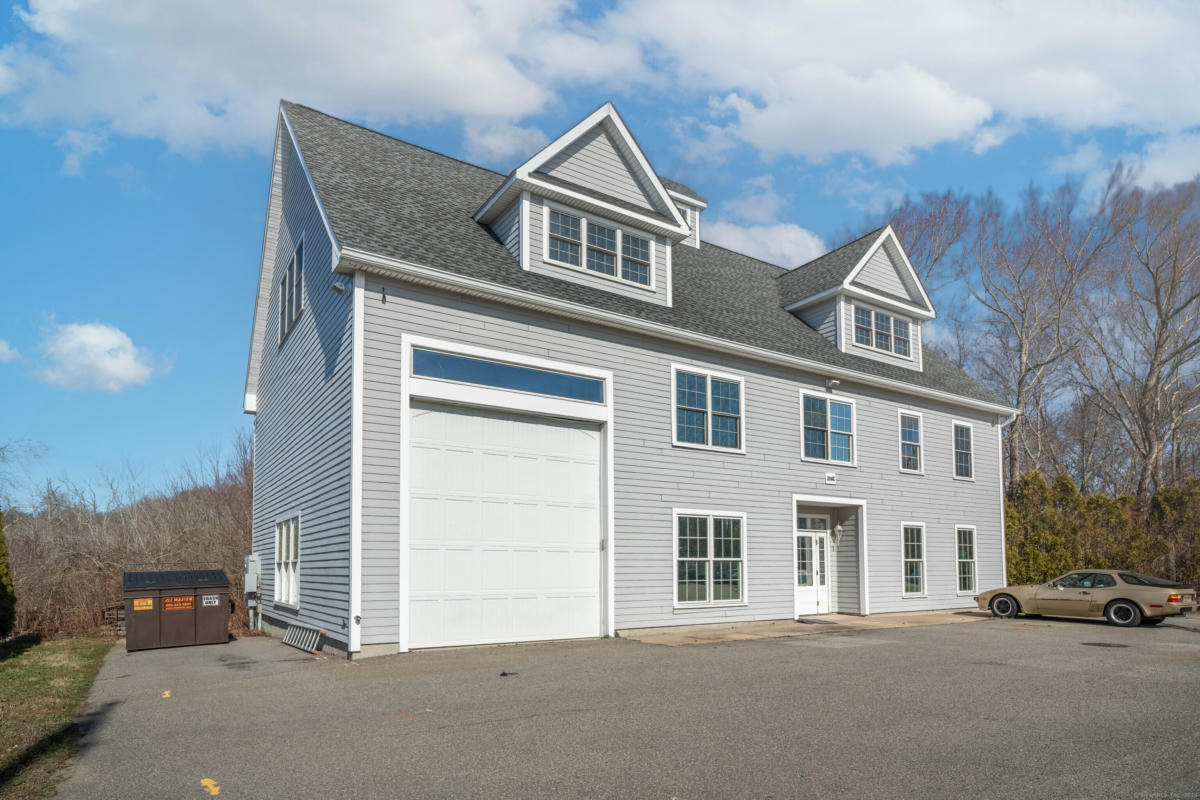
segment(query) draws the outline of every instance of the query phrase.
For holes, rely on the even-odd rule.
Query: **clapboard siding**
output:
[[[803,309],[795,313],[806,323],[820,333],[830,342],[836,344],[838,335],[837,324],[837,316],[838,298],[832,298],[817,304]]]
[[[679,202],[677,206],[690,229],[687,237],[682,240],[681,244],[699,248],[700,239],[699,218],[701,211],[698,207]]]
[[[964,607],[972,603],[955,592],[954,525],[976,525],[981,589],[1002,581],[1000,497],[996,436],[992,417],[934,402],[925,402],[926,475],[910,476],[897,472],[897,406],[911,406],[914,398],[843,381],[836,394],[857,400],[858,467],[850,468],[805,462],[801,457],[800,388],[824,392],[824,378],[610,329],[368,276],[365,321],[365,423],[364,564],[364,642],[396,642],[398,615],[399,445],[399,347],[401,334],[413,334],[614,371],[615,530],[614,534],[616,626],[629,627],[791,617],[793,610],[793,493],[866,499],[871,612]],[[741,511],[747,513],[747,606],[673,609],[673,508]],[[737,374],[745,377],[746,455],[671,447],[671,362]],[[930,580],[928,598],[900,599],[900,521],[915,519],[927,523]],[[836,556],[838,608],[857,611],[857,588],[844,577],[855,574],[862,535],[848,507],[839,516],[846,531]],[[976,433],[976,482],[952,480],[950,419],[972,420]],[[825,472],[837,472],[837,485],[825,485]]]
[[[348,639],[351,423],[351,296],[332,293],[332,246],[300,162],[287,137],[280,138],[282,172],[280,226],[274,252],[274,275],[281,277],[303,236],[303,312],[282,345],[278,345],[279,279],[272,282],[255,420],[253,516],[253,549],[262,558],[266,615],[284,624],[294,621],[327,629],[330,639],[344,646]],[[301,513],[300,560],[300,610],[274,609],[274,525],[277,519],[294,511]]]
[[[500,217],[493,226],[493,231],[501,240],[513,256],[519,260],[521,244],[520,239],[520,222],[521,200],[517,199]]]
[[[533,195],[530,199],[529,226],[530,270],[540,273],[607,291],[637,300],[664,305],[668,305],[668,248],[664,241],[649,234],[630,229],[632,233],[651,240],[654,251],[654,289],[644,287],[597,274],[582,267],[565,266],[545,261],[544,255],[546,245],[545,230],[548,225],[549,212],[542,198]],[[586,264],[585,247],[581,246],[581,261]],[[583,212],[571,212],[581,216]]]
[[[874,252],[855,279],[854,283],[868,289],[879,290],[900,297],[909,297],[908,287],[903,282],[885,248],[881,246]]]
[[[598,125],[581,136],[543,166],[541,170],[553,176],[653,211],[664,212],[661,200],[656,201],[654,192],[641,175],[641,169],[634,164],[627,150],[604,125]]]
[[[923,322],[910,319],[910,329],[912,358],[905,358],[872,348],[856,344],[854,338],[854,300],[843,300],[842,306],[844,350],[866,358],[920,371],[923,367]]]

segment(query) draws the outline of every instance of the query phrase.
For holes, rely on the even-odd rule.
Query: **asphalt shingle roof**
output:
[[[917,387],[927,388],[986,402],[1002,403],[996,396],[935,351],[924,348],[924,370],[920,372],[842,352],[812,328],[785,310],[784,287],[800,289],[786,269],[708,243],[673,248],[673,308],[654,304],[522,269],[504,245],[488,228],[474,221],[473,214],[500,186],[505,176],[297,105],[284,103],[285,110],[340,245],[540,295],[564,300],[721,339],[815,361]]]
[[[677,193],[689,196],[704,203],[708,202],[701,195],[685,185],[676,181],[659,176],[660,181],[668,191],[673,191]]]

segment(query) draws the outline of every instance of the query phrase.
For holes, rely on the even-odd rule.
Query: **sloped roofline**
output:
[[[517,182],[527,183],[536,186],[542,184],[533,174],[585,133],[598,125],[608,122],[614,127],[634,156],[639,166],[651,182],[652,188],[661,200],[678,232],[686,236],[690,230],[671,195],[657,175],[611,101],[609,101],[590,114],[565,133],[544,147],[524,163],[516,168],[474,215],[476,222],[484,219],[491,208]],[[595,203],[594,199],[580,195],[577,199],[587,203]],[[558,192],[574,193],[560,188]],[[687,202],[696,203],[693,198]]]
[[[301,165],[331,243],[332,259],[331,269],[335,269],[341,258],[341,246],[334,231],[331,221],[318,192],[286,111],[285,102],[281,100],[278,107],[276,135],[268,193],[268,206],[260,255],[260,265],[244,391],[243,413],[254,414],[257,410],[257,389],[267,325],[267,312],[274,283],[275,248],[282,219],[282,182],[283,178],[282,149],[283,137],[285,132]]]
[[[839,294],[846,294],[886,306],[901,309],[919,318],[929,320],[936,318],[936,311],[892,226],[888,224],[878,231],[876,239],[864,252],[855,265],[839,283],[785,306],[785,310],[792,311],[806,307]],[[877,293],[859,285],[852,284],[881,245],[890,240],[900,255],[904,266],[908,271],[923,300],[925,307]],[[801,265],[795,270],[802,270],[808,265]],[[846,247],[866,237],[842,246]]]

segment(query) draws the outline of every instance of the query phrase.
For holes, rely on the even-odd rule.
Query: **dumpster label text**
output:
[[[182,610],[194,610],[194,596],[167,596],[163,598],[163,611]]]
[[[133,601],[133,611],[146,611],[153,610],[153,598],[135,598]]]
[[[202,605],[206,607],[211,606],[217,606],[219,601],[219,595],[212,594],[214,595],[202,595]]]

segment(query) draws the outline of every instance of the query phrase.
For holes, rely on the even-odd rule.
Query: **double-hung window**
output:
[[[953,422],[954,476],[958,479],[973,479],[973,445],[972,426],[967,423]]]
[[[279,342],[282,343],[299,318],[303,305],[303,242],[301,241],[297,246],[280,282],[278,298],[279,316]]]
[[[902,527],[903,571],[903,594],[907,596],[924,595],[925,588],[924,525],[905,523]]]
[[[802,394],[803,416],[803,458],[844,464],[854,464],[854,407],[852,402],[823,397],[816,395]]]
[[[957,527],[956,532],[957,558],[957,591],[961,594],[970,594],[976,591],[975,529],[971,527]]]
[[[899,416],[900,460],[900,470],[904,472],[922,473],[922,417],[919,413],[900,411]]]
[[[275,528],[275,569],[274,598],[277,603],[295,606],[299,604],[300,525],[299,515],[277,522]]]
[[[566,265],[585,268],[592,272],[643,286],[650,286],[652,281],[652,248],[650,239],[633,235],[617,227],[603,224],[581,216],[576,216],[548,207],[547,259]]]
[[[854,340],[856,344],[866,347],[894,353],[906,357],[911,356],[911,325],[909,321],[868,307],[854,305]]]
[[[676,512],[676,603],[682,605],[737,603],[744,602],[744,516],[685,512]]]
[[[676,367],[674,371],[674,444],[741,451],[743,447],[743,396],[743,382],[741,378]]]

